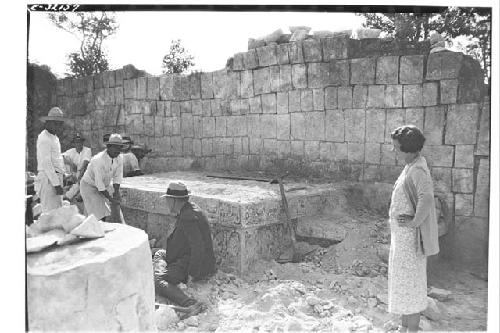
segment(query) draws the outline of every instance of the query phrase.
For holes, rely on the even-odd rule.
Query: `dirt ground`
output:
[[[342,242],[328,247],[319,247],[301,263],[278,264],[274,261],[258,261],[249,273],[242,277],[219,272],[208,281],[182,286],[187,293],[207,304],[209,309],[202,314],[180,321],[173,313],[158,320],[160,331],[213,331],[217,332],[238,331],[254,332],[315,331],[361,331],[384,332],[395,330],[399,322],[397,316],[387,313],[387,258],[390,235],[385,218],[366,211],[358,211],[356,215],[351,217],[358,227],[356,233],[349,233]],[[442,260],[433,260],[428,266],[428,286],[448,290],[452,295],[446,300],[435,300],[437,307],[434,311],[426,312],[421,316],[421,329],[425,331],[485,331],[487,319],[487,282],[485,278]],[[161,317],[161,311],[166,311],[163,306],[157,312],[157,318]],[[164,299],[157,297],[158,303],[165,303]]]

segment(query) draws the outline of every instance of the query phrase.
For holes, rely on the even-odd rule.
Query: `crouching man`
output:
[[[206,308],[204,304],[189,297],[178,287],[178,283],[187,283],[189,279],[196,281],[206,278],[215,273],[216,269],[210,227],[206,216],[199,207],[189,201],[189,193],[185,185],[177,182],[169,183],[166,194],[162,196],[166,199],[166,205],[169,215],[177,217],[174,231],[168,236],[165,249],[157,250],[154,255],[153,262],[155,286],[156,293],[179,305],[182,308],[176,308],[182,318],[198,314]]]

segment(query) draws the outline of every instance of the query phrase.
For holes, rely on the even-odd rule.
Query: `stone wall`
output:
[[[487,243],[489,182],[489,99],[484,97],[481,68],[476,61],[461,53],[449,52],[429,53],[428,42],[404,44],[378,39],[356,40],[341,36],[330,38],[312,38],[299,42],[267,45],[236,54],[230,58],[225,69],[208,73],[150,76],[129,66],[92,77],[58,80],[56,96],[59,105],[75,119],[75,127],[89,139],[94,150],[99,149],[102,135],[107,132],[125,132],[138,142],[145,143],[154,150],[143,167],[150,172],[195,168],[206,170],[266,170],[287,169],[300,176],[316,176],[332,180],[344,179],[374,182],[394,182],[404,163],[392,151],[390,132],[399,125],[412,123],[422,128],[427,139],[423,153],[432,169],[436,192],[447,206],[450,224],[455,232],[449,235],[451,245],[456,238],[458,247],[446,246],[449,251],[468,262],[477,262]]]

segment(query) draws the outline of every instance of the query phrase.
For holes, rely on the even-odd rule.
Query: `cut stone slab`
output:
[[[147,235],[139,229],[117,223],[112,231],[108,232],[105,237],[56,248],[27,256],[27,294],[28,324],[31,331],[120,331],[152,331],[156,329],[154,318],[154,287],[151,254]]]
[[[297,236],[305,237],[309,237],[323,239],[336,243],[340,242],[344,240],[347,234],[347,230],[345,225],[339,221],[338,217],[332,216],[311,216],[313,217],[302,218],[298,220],[297,231]]]

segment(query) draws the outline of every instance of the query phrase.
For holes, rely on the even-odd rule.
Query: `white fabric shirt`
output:
[[[90,161],[91,157],[92,157],[90,148],[84,146],[81,152],[79,154],[75,147],[68,150],[63,153],[63,156],[70,160],[71,162],[77,166],[77,172],[81,171],[83,164],[84,161]]]
[[[138,170],[140,170],[139,164],[136,156],[132,152],[122,153],[123,157],[123,173],[125,176],[130,172]]]
[[[37,168],[39,172],[44,172],[53,186],[57,186],[62,185],[59,178],[56,173],[65,174],[65,168],[60,146],[59,138],[55,135],[50,133],[45,129],[38,135],[37,142]]]
[[[123,158],[121,153],[113,160],[108,154],[106,149],[92,157],[83,177],[82,176],[82,181],[86,182],[87,184],[95,186],[100,191],[104,191],[112,184],[121,184],[123,175]]]

